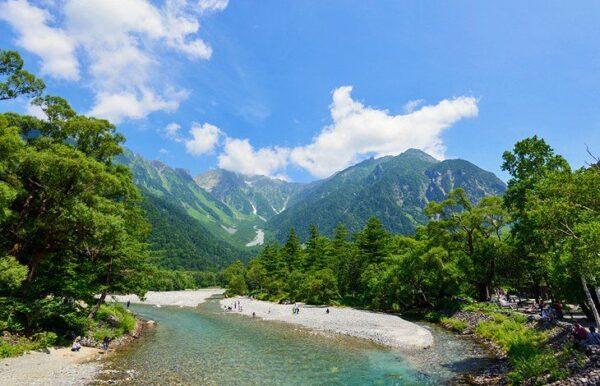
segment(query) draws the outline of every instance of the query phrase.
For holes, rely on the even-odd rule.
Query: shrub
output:
[[[54,345],[57,339],[57,335],[52,332],[41,332],[34,335],[30,338],[22,336],[12,336],[10,335],[6,337],[0,338],[0,358],[18,356],[28,351],[41,349]]]
[[[461,333],[469,327],[468,323],[462,320],[456,318],[452,318],[442,317],[439,321],[448,328],[449,328],[457,332]]]
[[[96,315],[93,325],[90,329],[89,334],[97,340],[101,340],[106,336],[112,337],[119,336],[130,332],[135,328],[136,322],[135,316],[125,309],[122,305],[115,303],[111,304],[104,304],[100,306]]]
[[[461,310],[463,311],[470,312],[495,312],[500,311],[503,309],[498,305],[494,303],[486,302],[484,303],[479,303],[465,304],[461,306]]]
[[[568,369],[564,369],[553,351],[544,346],[547,339],[545,334],[527,326],[514,318],[514,314],[510,316],[498,313],[491,313],[492,320],[479,323],[475,330],[477,334],[498,344],[507,355],[508,360],[513,369],[509,374],[510,381],[515,384],[521,384],[527,381],[535,384],[542,381],[542,376],[548,375],[551,380],[565,378],[569,373]]]

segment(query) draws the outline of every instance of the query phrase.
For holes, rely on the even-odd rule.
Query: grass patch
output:
[[[461,310],[467,312],[481,312],[485,313],[502,311],[502,308],[498,305],[494,303],[486,302],[478,303],[465,304],[460,307]]]
[[[0,358],[4,358],[18,356],[29,351],[42,349],[54,345],[57,340],[57,335],[52,332],[41,332],[30,337],[18,336],[5,336],[0,339]]]
[[[121,305],[116,303],[115,303],[110,304],[105,304],[101,305],[97,313],[92,327],[88,335],[100,341],[106,336],[111,337],[118,337],[134,330],[136,323],[136,319],[134,315],[128,311]]]
[[[440,320],[441,323],[448,328],[452,329],[454,331],[461,333],[466,330],[469,326],[470,325],[466,322],[459,319],[450,317],[451,318],[443,317]]]
[[[546,347],[547,336],[543,333],[525,325],[527,318],[515,318],[515,315],[507,315],[494,312],[489,314],[493,320],[479,323],[475,330],[477,334],[499,345],[506,354],[512,369],[508,376],[512,384],[521,384],[529,380],[534,384],[562,379],[569,375],[569,371],[562,366],[557,353]]]

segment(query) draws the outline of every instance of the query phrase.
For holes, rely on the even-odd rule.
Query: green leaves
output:
[[[28,333],[48,328],[58,331],[80,327],[88,311],[76,305],[78,301],[93,302],[96,294],[132,292],[143,295],[147,284],[143,275],[146,270],[147,248],[145,241],[149,228],[139,207],[139,194],[127,168],[112,165],[112,158],[123,151],[119,144],[125,140],[108,121],[78,115],[62,97],[40,96],[44,84],[22,69],[23,63],[17,53],[0,51],[0,75],[4,76],[0,85],[0,100],[19,96],[37,96],[33,103],[41,107],[47,116],[44,120],[12,113],[0,114],[0,256],[11,255],[0,259],[0,295],[7,298],[1,317],[10,320],[9,328],[24,328]]]
[[[18,53],[13,51],[0,50],[0,101],[4,100],[13,99],[19,96],[27,96],[32,97],[40,95],[45,87],[44,82],[25,70],[23,70],[23,61]]]
[[[6,256],[0,258],[0,289],[14,290],[20,287],[22,283],[25,279],[27,275],[28,270],[26,266],[19,264],[17,260],[12,256]]]

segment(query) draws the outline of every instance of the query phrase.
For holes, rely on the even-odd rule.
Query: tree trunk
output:
[[[583,275],[580,276],[582,284],[582,285],[586,294],[587,298],[593,314],[595,323],[598,329],[600,329],[600,316],[593,300],[591,294],[587,285],[587,281]]]
[[[588,307],[587,302],[583,301],[579,303],[579,305],[586,318],[589,320],[593,320],[594,318],[593,314],[590,308]],[[571,316],[571,320],[575,319],[573,317],[572,311],[570,312]]]
[[[93,319],[95,316],[99,308],[104,302],[107,295],[108,294],[104,291],[99,298],[97,302],[88,316],[88,319]]]

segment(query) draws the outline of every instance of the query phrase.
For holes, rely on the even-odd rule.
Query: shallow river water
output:
[[[434,334],[435,347],[425,350],[403,352],[390,349],[359,339],[330,334],[319,333],[288,324],[253,319],[242,315],[223,312],[214,299],[196,308],[156,307],[132,304],[131,309],[142,317],[156,321],[158,325],[140,338],[137,342],[113,355],[99,379],[98,384],[114,383],[125,385],[169,385],[173,384],[208,385],[428,385],[445,383],[459,374],[480,368],[488,363],[485,351],[467,338],[457,336],[427,324]]]

